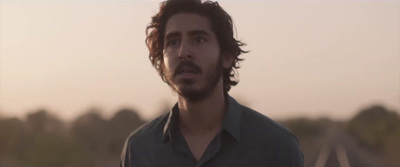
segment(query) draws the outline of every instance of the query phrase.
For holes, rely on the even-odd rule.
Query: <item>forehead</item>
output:
[[[165,30],[165,35],[166,35],[172,32],[176,32],[184,34],[185,33],[195,30],[201,30],[205,31],[210,34],[214,34],[211,30],[211,28],[209,20],[204,16],[198,14],[190,13],[179,13],[170,17],[167,22]]]

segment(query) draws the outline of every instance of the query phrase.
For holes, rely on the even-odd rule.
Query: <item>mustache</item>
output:
[[[193,62],[191,61],[181,61],[177,66],[174,71],[174,74],[173,75],[175,76],[179,74],[181,70],[185,67],[188,67],[193,69],[196,71],[194,72],[202,73],[202,71],[200,67]]]

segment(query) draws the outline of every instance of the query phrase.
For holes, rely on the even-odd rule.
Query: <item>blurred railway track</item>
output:
[[[337,144],[337,145],[333,147],[331,146],[324,147],[321,151],[317,159],[315,166],[316,167],[337,166],[340,167],[351,167],[345,148],[340,144]]]
[[[385,167],[377,160],[376,156],[358,145],[342,128],[336,126],[329,130],[324,146],[321,149],[316,159],[314,167]]]

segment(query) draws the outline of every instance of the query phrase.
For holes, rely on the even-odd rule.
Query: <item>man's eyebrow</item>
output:
[[[166,40],[172,38],[178,37],[181,36],[181,33],[177,32],[171,32],[167,34],[164,39]]]
[[[209,36],[211,35],[207,32],[203,30],[195,30],[191,31],[188,33],[190,36],[199,35],[204,35]]]
[[[188,34],[188,35],[192,36],[199,35],[204,35],[209,36],[211,35],[207,32],[203,30],[191,30],[193,31],[189,31]],[[167,40],[173,38],[180,37],[181,35],[181,33],[179,32],[171,32],[167,34],[166,34],[164,39]]]

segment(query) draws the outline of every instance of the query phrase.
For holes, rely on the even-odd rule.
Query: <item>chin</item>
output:
[[[183,85],[178,87],[174,89],[176,89],[178,94],[187,100],[193,102],[201,100],[205,98],[209,93],[209,91],[204,90],[193,85]]]
[[[178,90],[178,93],[181,94],[195,94],[202,91],[201,90],[201,89],[197,87],[194,85],[180,85],[176,87],[176,90]]]

